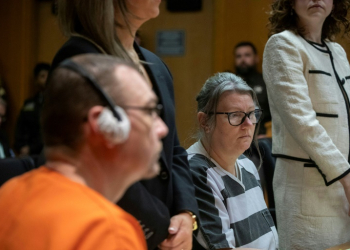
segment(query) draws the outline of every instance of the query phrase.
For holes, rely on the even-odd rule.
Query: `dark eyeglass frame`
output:
[[[257,124],[260,120],[262,116],[263,112],[263,109],[256,109],[252,111],[247,113],[242,111],[228,112],[215,112],[216,116],[218,114],[225,114],[227,115],[228,121],[231,126],[240,126],[245,120],[247,117],[250,121],[249,115],[250,116],[251,113],[257,112],[259,111],[260,113],[261,111],[260,116],[257,122],[255,123],[251,122],[254,124]],[[230,119],[231,118],[229,118],[231,114],[235,114],[233,113],[244,113],[244,115],[241,121],[238,125],[235,125],[231,124]],[[210,112],[212,113],[208,113],[210,114],[214,114],[214,112]]]
[[[163,105],[161,104],[157,104],[156,106],[152,107],[146,107],[130,106],[123,106],[124,109],[130,109],[141,110],[148,113],[150,115],[156,114],[156,115],[160,116],[162,113],[163,109]]]
[[[124,106],[121,108],[125,109],[129,109],[140,110],[146,112],[148,115],[153,116],[153,114],[155,114],[160,117],[160,116],[162,113],[163,109],[163,105],[162,104],[158,104],[154,107],[147,107],[129,106]],[[87,117],[84,117],[83,120],[86,121],[87,121]]]

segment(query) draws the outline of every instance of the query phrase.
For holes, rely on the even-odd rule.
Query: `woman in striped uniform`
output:
[[[278,239],[276,229],[271,216],[266,206],[257,170],[254,164],[242,154],[250,147],[258,124],[262,114],[254,91],[240,78],[230,73],[219,73],[207,80],[197,97],[198,106],[199,140],[188,149],[190,167],[195,187],[196,197],[200,213],[200,229],[197,238],[198,243],[206,249],[229,249],[234,248],[275,250],[278,246]]]

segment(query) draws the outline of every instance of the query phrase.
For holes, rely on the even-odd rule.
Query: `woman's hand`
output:
[[[346,196],[347,199],[350,206],[350,174],[347,174],[346,176],[339,180],[340,182],[343,186]],[[348,214],[350,217],[350,210],[349,208]]]
[[[171,219],[170,225],[168,230],[169,234],[168,238],[163,241],[158,247],[162,250],[191,250],[192,248],[192,217],[187,213],[180,213],[180,214],[173,216]]]

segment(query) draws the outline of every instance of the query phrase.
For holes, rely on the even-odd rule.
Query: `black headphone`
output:
[[[107,140],[114,144],[118,144],[124,142],[128,137],[130,130],[130,122],[123,108],[120,107],[114,104],[112,100],[105,92],[100,86],[94,76],[87,71],[83,66],[77,63],[70,59],[67,59],[61,63],[57,68],[65,68],[75,72],[84,78],[94,89],[99,95],[103,99],[107,102],[107,105],[101,113],[98,119],[98,123],[100,132],[105,136]]]

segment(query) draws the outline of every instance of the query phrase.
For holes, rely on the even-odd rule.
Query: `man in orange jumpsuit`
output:
[[[146,249],[146,242],[140,225],[133,217],[114,204],[131,184],[141,179],[155,176],[159,170],[158,161],[162,146],[161,140],[169,131],[158,115],[161,108],[155,94],[134,66],[111,57],[100,55],[81,55],[65,61],[52,73],[47,85],[41,119],[47,163],[43,166],[7,182],[0,189],[0,249],[52,250],[89,249],[93,250],[126,249],[134,250]]]

